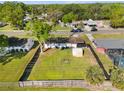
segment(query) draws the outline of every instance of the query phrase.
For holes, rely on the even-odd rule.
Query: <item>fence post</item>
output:
[[[19,81],[19,83],[18,81],[19,87],[24,87],[24,85],[23,81]]]

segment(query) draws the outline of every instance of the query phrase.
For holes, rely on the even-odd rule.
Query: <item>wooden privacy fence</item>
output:
[[[19,82],[0,82],[0,87],[19,87]]]
[[[86,82],[83,80],[50,80],[46,81],[23,81],[19,82],[19,86],[22,87],[26,87],[29,86],[27,87],[32,86],[47,87],[67,87],[65,88],[71,87],[75,87],[82,88],[85,84],[86,86]]]
[[[99,86],[91,85],[86,81],[84,80],[45,80],[41,81],[26,81],[12,82],[0,82],[0,87],[34,87],[49,88],[57,88],[55,87],[60,88],[85,88],[91,90],[119,90],[115,88],[114,88],[111,83],[112,82],[107,81],[103,81],[105,82]]]

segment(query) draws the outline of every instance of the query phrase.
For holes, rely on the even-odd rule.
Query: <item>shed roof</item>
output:
[[[124,39],[95,39],[95,41],[94,42],[97,47],[100,47],[114,49],[124,49]]]

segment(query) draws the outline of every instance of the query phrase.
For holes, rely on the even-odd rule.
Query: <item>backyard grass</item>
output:
[[[58,79],[56,80],[63,79],[85,79],[85,73],[87,69],[91,66],[95,64],[93,61],[92,55],[91,55],[89,50],[87,49],[85,49],[85,55],[82,57],[81,58],[75,57],[72,56],[71,49],[66,49],[62,50],[56,49],[52,49],[50,50],[49,50],[45,53],[41,55],[40,56],[40,57],[36,63],[28,79],[29,80],[51,80]],[[92,56],[89,56],[90,55]]]
[[[17,87],[0,87],[0,91],[90,91],[88,89],[82,88],[47,88],[33,87],[23,87],[25,88]]]
[[[102,63],[104,67],[107,72],[108,74],[109,72],[109,68],[110,70],[113,65],[113,63],[111,59],[105,54],[98,53],[96,50],[96,52],[97,54]]]
[[[101,38],[113,38],[124,39],[124,34],[93,34],[93,37],[98,39]]]
[[[53,27],[53,31],[61,30],[65,30],[69,31],[73,28],[69,27],[62,27],[59,25],[55,25],[57,26]]]
[[[10,82],[14,81],[18,81],[21,76],[22,75],[25,68],[28,63],[32,57],[36,50],[36,48],[33,48],[31,51],[26,54],[27,53],[21,53],[9,54],[5,56],[0,58],[0,82],[5,81]]]

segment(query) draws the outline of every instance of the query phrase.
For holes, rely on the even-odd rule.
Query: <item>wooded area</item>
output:
[[[21,2],[11,2],[7,1],[2,4],[0,4],[0,21],[2,21],[10,23],[10,25],[12,25],[20,29],[23,29],[25,25],[24,20],[23,20],[26,15],[27,12],[33,20],[36,16],[41,16],[41,15],[46,13],[48,17],[44,18],[44,21],[50,21],[55,22],[59,20],[61,20],[66,23],[66,22],[70,22],[74,21],[90,19],[97,20],[110,20],[111,22],[112,27],[116,27],[114,28],[120,27],[124,27],[124,4],[122,3],[104,3],[86,4],[47,4],[31,5],[27,5]]]

